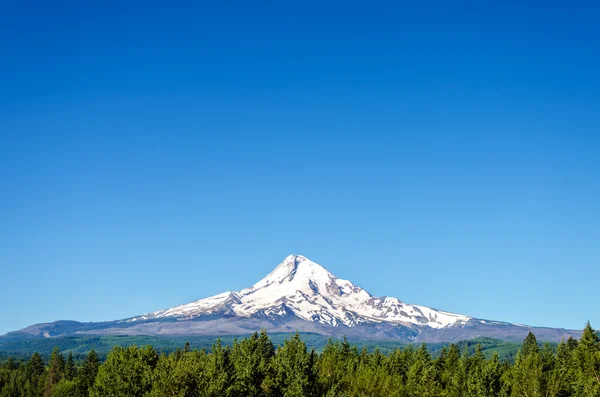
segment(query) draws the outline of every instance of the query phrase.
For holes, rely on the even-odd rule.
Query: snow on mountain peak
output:
[[[299,278],[303,280],[309,279],[314,281],[320,279],[327,280],[335,278],[333,275],[322,266],[301,255],[288,255],[272,272],[255,284],[247,290],[263,288],[272,284],[280,284],[293,282],[295,278]]]
[[[385,297],[375,297],[349,281],[337,278],[322,266],[301,255],[290,255],[265,277],[249,288],[236,292],[228,292],[187,304],[149,314],[132,320],[167,317],[188,318],[218,314],[248,317],[257,315],[272,316],[294,315],[305,320],[336,326],[344,325],[350,327],[363,323],[376,323],[387,322],[406,325],[415,324],[438,328],[464,323],[471,318],[421,306],[407,304],[395,298]]]

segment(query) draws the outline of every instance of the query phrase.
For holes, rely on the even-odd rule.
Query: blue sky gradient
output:
[[[299,3],[199,2],[192,4],[134,2],[64,3],[11,2],[0,15],[0,139],[0,333],[59,319],[94,321],[123,318],[250,286],[291,253],[302,254],[375,294],[483,318],[528,324],[581,329],[587,320],[600,327],[597,293],[600,274],[600,30],[595,3],[431,2],[427,3],[303,2]]]

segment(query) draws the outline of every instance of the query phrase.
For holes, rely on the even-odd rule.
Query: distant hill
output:
[[[97,352],[102,361],[114,346],[124,347],[134,345],[140,346],[151,345],[159,352],[167,354],[182,348],[188,341],[192,349],[210,351],[217,338],[213,337],[166,337],[144,336],[65,336],[67,337],[46,338],[34,337],[12,340],[0,339],[0,360],[10,357],[25,360],[29,358],[33,353],[37,352],[47,359],[50,355],[55,346],[65,353],[72,353],[76,360],[82,360],[92,348]],[[521,345],[519,342],[508,342],[487,338],[480,338],[456,343],[462,352],[466,348],[473,354],[477,345],[481,346],[484,354],[489,358],[493,352],[497,352],[501,360],[512,361]],[[361,350],[363,346],[372,351],[377,348],[385,354],[398,348],[405,348],[407,344],[387,340],[383,341],[361,340],[348,339],[349,343],[355,345]],[[322,335],[311,333],[302,333],[301,337],[308,347],[320,351],[330,338]],[[282,345],[284,341],[290,337],[290,333],[278,333],[269,335],[275,345]],[[443,346],[447,347],[448,343],[431,343],[426,345],[434,357],[438,355]],[[243,339],[249,335],[238,335],[219,338],[223,345],[232,345],[235,339]]]

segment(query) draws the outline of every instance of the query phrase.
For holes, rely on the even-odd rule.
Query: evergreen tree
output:
[[[274,386],[276,395],[288,397],[310,397],[314,395],[315,383],[315,375],[313,368],[315,359],[314,354],[308,352],[305,344],[300,338],[297,332],[293,337],[285,341],[283,346],[278,349],[273,360],[274,372]]]
[[[26,369],[27,377],[30,379],[36,376],[42,376],[45,371],[45,365],[40,355],[36,351],[32,356],[27,364]]]
[[[359,354],[356,347],[351,348],[345,339],[341,345],[338,341],[334,343],[329,339],[322,352],[318,360],[315,368],[319,391],[323,395],[329,395],[336,396],[341,394],[349,389],[351,381],[350,376],[355,372],[355,368],[358,364],[358,358]]]
[[[542,364],[537,341],[534,335],[530,332],[523,342],[522,349],[518,352],[515,363],[511,371],[510,384],[512,391],[512,396],[517,397],[542,397]]]
[[[105,363],[101,365],[90,393],[90,397],[140,397],[144,396],[152,390],[153,373],[158,361],[158,355],[150,345],[145,348],[139,348],[135,346],[124,348],[116,346],[109,354]]]
[[[550,384],[553,376],[555,365],[555,354],[552,348],[547,341],[540,352],[540,357],[542,370],[541,385],[542,394],[546,396],[549,394],[551,386]]]
[[[55,347],[52,352],[49,363],[48,374],[47,372],[44,390],[44,397],[51,397],[54,386],[64,377],[65,371],[65,362],[64,357],[60,351],[58,347]]]
[[[393,353],[389,356],[387,365],[388,367],[388,372],[393,376],[399,377],[403,384],[406,382],[408,372],[410,365],[408,361],[406,351],[412,346],[408,346],[403,350],[399,348],[393,351]]]
[[[569,336],[569,337],[566,344],[568,349],[570,352],[574,352],[576,349],[578,345],[578,341],[571,336]]]
[[[600,338],[597,333],[592,327],[589,321],[588,321],[583,331],[583,333],[579,341],[578,346],[581,349],[585,351],[593,351],[597,350],[600,342]]]
[[[448,358],[448,350],[446,346],[443,346],[439,356],[432,362],[435,368],[436,381],[441,385],[442,389],[444,389],[446,384],[444,375],[446,366],[446,362]]]
[[[8,358],[5,364],[4,363],[4,368],[9,371],[13,371],[19,368],[19,364],[12,358],[14,357],[8,357]]]
[[[432,362],[430,354],[427,349],[426,345],[422,344],[420,348],[416,352],[412,363],[408,372],[406,387],[406,391],[408,395],[417,397],[438,396],[441,388],[436,379],[436,372]]]
[[[494,352],[490,360],[485,364],[483,376],[484,376],[485,389],[486,391],[485,396],[497,396],[501,395],[502,385],[501,381],[503,373],[503,367],[500,361],[498,353]]]
[[[450,382],[447,389],[446,395],[453,397],[460,397],[465,396],[467,392],[468,372],[468,368],[469,356],[468,349],[465,348],[463,352],[458,360],[455,365],[454,369],[446,369],[451,373],[451,377]],[[447,364],[450,365],[450,362]]]
[[[77,395],[82,397],[89,396],[89,392],[93,385],[99,369],[100,363],[99,359],[93,347],[88,354],[78,374],[76,381]]]
[[[522,352],[524,356],[527,356],[532,354],[539,353],[539,348],[536,337],[535,336],[532,332],[529,332],[522,345]]]
[[[584,330],[574,354],[575,358],[574,362],[576,367],[573,388],[576,396],[593,397],[600,396],[600,339],[596,331],[592,327],[588,321]]]
[[[572,353],[563,339],[558,345],[554,361],[554,367],[547,378],[546,389],[546,395],[549,397],[566,397],[570,396],[570,389],[572,374]]]
[[[475,354],[468,359],[468,372],[466,389],[469,396],[476,397],[483,397],[487,396],[487,386],[484,374],[485,359],[480,344],[477,344]]]
[[[402,396],[404,392],[403,386],[398,376],[391,376],[386,370],[384,363],[384,358],[377,349],[371,355],[367,352],[366,357],[361,354],[357,368],[353,371],[349,383],[349,390],[339,390],[334,396],[346,395],[353,396]]]
[[[45,364],[41,357],[38,353],[34,353],[26,366],[24,377],[22,381],[22,390],[20,395],[26,397],[38,397],[43,396],[45,376]]]
[[[460,352],[459,347],[455,344],[451,344],[446,353],[444,357],[443,364],[443,369],[441,377],[441,383],[444,390],[443,395],[451,395],[451,391],[454,377],[456,371],[457,371],[460,358]]]
[[[239,342],[235,341],[232,351],[231,356],[234,368],[234,394],[237,396],[246,396],[250,397],[261,396],[269,393],[272,388],[273,377],[272,372],[271,362],[276,350],[263,329],[260,336],[256,332],[250,337]]]
[[[208,384],[206,385],[205,396],[210,397],[228,397],[233,395],[234,387],[234,369],[231,361],[229,348],[222,346],[220,339],[218,339],[213,345],[211,354],[209,355],[206,369],[206,373]]]
[[[65,364],[65,369],[64,373],[65,379],[69,380],[73,380],[76,376],[76,368],[74,358],[71,351],[69,354]]]
[[[205,352],[193,352],[184,350],[178,354],[172,354],[168,356],[163,355],[159,357],[158,363],[154,372],[154,377],[150,396],[157,397],[169,396],[186,397],[196,397],[207,392],[207,382],[204,374],[206,369],[207,359]]]

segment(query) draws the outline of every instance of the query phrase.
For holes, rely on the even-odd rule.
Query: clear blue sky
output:
[[[509,4],[505,2],[390,2],[193,2],[176,6],[162,2],[62,2],[6,2],[0,17],[0,334],[36,323],[64,319],[87,321],[110,320],[153,311],[255,283],[290,253],[303,254],[376,294],[478,317],[529,324],[581,329],[587,319],[600,328],[597,298],[600,276],[600,35],[597,5],[574,2]]]

